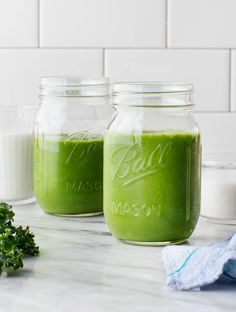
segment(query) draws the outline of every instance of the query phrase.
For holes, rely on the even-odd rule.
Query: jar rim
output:
[[[83,86],[89,86],[108,85],[110,80],[106,77],[97,77],[77,76],[43,76],[45,77],[41,77],[41,87],[51,86],[52,87],[71,87],[76,86],[74,87]]]
[[[49,77],[42,77],[40,85],[40,97],[60,97],[64,98],[69,97],[106,97],[110,95],[110,85],[108,77],[97,77],[97,78],[82,76],[56,76],[52,77],[48,76]]]
[[[189,83],[165,82],[157,82],[153,81],[155,82],[118,82],[113,84],[113,95],[126,94],[154,94],[181,93],[188,94],[193,92],[193,85]]]
[[[56,76],[52,77],[48,76],[49,77],[42,77],[40,87],[40,97],[100,97],[105,97],[109,96],[110,92],[110,88],[109,79],[106,77],[99,77],[95,78],[79,76]]]
[[[113,84],[113,104],[119,106],[145,107],[166,108],[179,108],[191,110],[194,106],[192,98],[193,90],[193,85],[189,83],[163,82],[118,82]]]

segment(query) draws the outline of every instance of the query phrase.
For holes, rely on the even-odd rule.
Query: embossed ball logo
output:
[[[111,161],[116,165],[114,172],[112,176],[112,181],[119,181],[125,186],[129,185],[134,182],[159,172],[165,168],[174,143],[170,142],[166,144],[158,144],[147,156],[145,152],[144,147],[140,144],[136,144],[129,146],[120,147],[112,153],[111,157]]]

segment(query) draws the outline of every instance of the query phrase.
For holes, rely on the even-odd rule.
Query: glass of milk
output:
[[[0,202],[7,202],[14,205],[17,204],[25,204],[34,202],[32,182],[32,140],[33,118],[34,117],[35,107],[27,106],[16,106],[12,107],[4,106],[0,106]]]
[[[202,190],[201,213],[202,218],[215,222],[219,223],[230,224],[236,224],[236,154],[208,154],[204,156],[202,172]]]

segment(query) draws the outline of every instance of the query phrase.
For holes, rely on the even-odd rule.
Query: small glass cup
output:
[[[31,203],[34,201],[33,190],[32,165],[32,136],[34,113],[37,107],[29,106],[0,106],[0,202],[7,202],[13,205],[21,205]]]
[[[204,155],[202,173],[202,193],[201,216],[202,218],[213,222],[225,224],[236,224],[236,154],[230,153],[221,153],[217,154],[208,154]]]

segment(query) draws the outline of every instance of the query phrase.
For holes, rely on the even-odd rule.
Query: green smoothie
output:
[[[113,235],[121,240],[141,242],[177,243],[186,240],[192,233],[198,220],[200,211],[200,138],[198,133],[188,132],[169,131],[157,133],[127,134],[108,131],[105,136],[104,147],[104,215]]]
[[[103,207],[103,142],[102,137],[88,137],[87,139],[85,134],[69,135],[64,134],[57,136],[40,136],[35,138],[34,143],[34,188],[36,199],[44,211],[52,214],[75,215],[93,214],[102,213]]]

